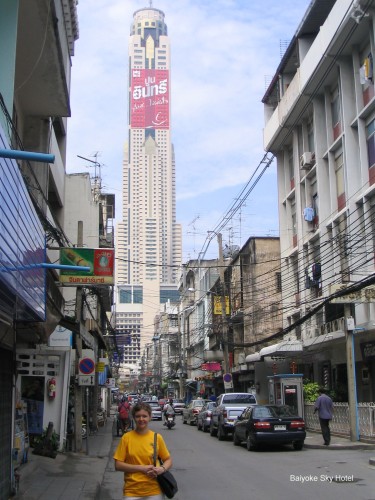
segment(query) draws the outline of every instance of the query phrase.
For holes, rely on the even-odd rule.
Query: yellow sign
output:
[[[105,368],[105,363],[103,362],[99,362],[97,363],[96,364],[96,372],[104,372]]]
[[[222,313],[222,297],[218,296],[214,296],[214,314],[217,315],[221,315]],[[226,311],[226,315],[229,315],[230,313],[229,297],[227,296],[225,296]]]

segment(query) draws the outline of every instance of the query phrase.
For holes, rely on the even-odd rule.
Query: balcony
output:
[[[70,57],[74,51],[74,40],[78,38],[78,24],[76,12],[72,2],[63,5],[59,2],[52,2],[46,3],[40,0],[19,2],[18,42],[17,47],[17,58],[15,76],[15,86],[18,103],[26,115],[47,117],[52,116],[66,117],[70,115],[70,108],[69,93],[71,61]]]

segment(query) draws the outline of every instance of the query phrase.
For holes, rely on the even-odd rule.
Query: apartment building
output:
[[[283,321],[284,338],[276,341],[273,349],[259,354],[261,363],[277,352],[283,341],[296,344],[295,352],[281,352],[288,360],[292,355],[298,366],[298,372],[335,392],[337,400],[348,401],[352,376],[359,402],[375,401],[375,307],[374,300],[375,200],[375,106],[373,69],[375,1],[317,0],[311,2],[280,63],[263,99],[265,116],[264,148],[275,156],[277,164],[279,203]],[[354,360],[355,371],[348,371],[348,318],[353,318],[355,327],[350,326],[349,334],[353,336],[353,345],[349,352]]]

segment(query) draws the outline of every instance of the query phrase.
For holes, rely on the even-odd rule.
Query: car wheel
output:
[[[186,424],[187,422],[184,416],[182,417],[183,421],[183,424]]]
[[[293,444],[293,448],[298,451],[302,450],[304,443],[304,441],[294,441]]]
[[[226,437],[226,434],[222,426],[220,423],[218,424],[217,437],[219,441],[224,441]]]
[[[217,435],[217,431],[214,427],[212,423],[211,422],[210,429],[210,436],[212,436],[213,437]]]
[[[247,437],[246,442],[246,447],[248,451],[254,451],[257,449],[257,445],[251,435],[250,433]]]
[[[190,426],[193,426],[195,422],[193,422],[195,421],[190,418],[189,422]]]
[[[241,443],[241,442],[237,436],[236,432],[235,431],[234,429],[233,436],[233,443],[235,446],[239,446]]]

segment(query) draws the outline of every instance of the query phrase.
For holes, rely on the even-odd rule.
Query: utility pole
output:
[[[178,303],[177,308],[178,331],[178,336],[179,358],[179,398],[184,399],[184,394],[183,373],[183,363],[184,359],[183,342],[182,338],[181,319],[180,303]]]
[[[75,412],[74,416],[75,422],[74,421],[75,437],[75,451],[79,453],[82,449],[82,388],[77,381],[75,384]],[[76,342],[76,361],[75,374],[78,378],[79,368],[79,360],[82,356],[82,338],[81,333],[82,311],[82,287],[77,287],[76,292],[76,319],[79,329],[79,335],[77,332],[75,336]],[[78,221],[77,247],[83,247],[83,221]],[[87,414],[87,433],[88,435],[89,425],[89,419]]]
[[[225,281],[224,264],[222,242],[222,237],[221,233],[217,233],[217,237],[219,253],[219,257],[218,261],[221,286],[221,302],[222,324],[222,338],[224,365],[224,375],[229,374],[229,363],[228,340],[228,326],[226,314],[226,292]]]
[[[346,347],[347,369],[348,391],[349,416],[350,434],[350,439],[352,442],[359,441],[359,435],[357,411],[357,399],[356,376],[355,364],[354,333],[355,327],[354,320],[351,316],[350,305],[346,303],[344,307],[345,313],[345,327]]]

